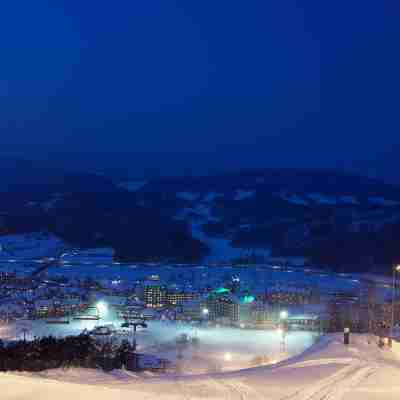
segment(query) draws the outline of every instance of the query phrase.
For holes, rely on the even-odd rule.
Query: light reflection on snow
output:
[[[282,335],[276,330],[250,330],[226,327],[221,326],[217,328],[196,327],[189,324],[177,323],[170,321],[149,321],[147,329],[139,330],[136,334],[136,338],[139,352],[156,355],[171,360],[174,366],[177,362],[177,352],[176,339],[184,333],[190,338],[197,337],[198,344],[185,346],[182,352],[182,359],[178,363],[183,363],[184,367],[181,372],[187,374],[241,369],[254,366],[256,360],[263,359],[263,364],[267,364],[299,354],[312,345],[316,338],[315,333],[307,332],[291,332],[285,336],[285,353],[281,353]],[[116,328],[120,328],[122,321],[116,319],[110,312],[100,322],[83,320],[73,321],[67,325],[48,325],[43,320],[27,321],[20,321],[7,327],[3,326],[0,330],[0,336],[7,339],[20,338],[24,330],[28,340],[38,337],[49,335],[59,337],[80,334],[84,328],[91,330],[98,326],[112,323]],[[117,341],[126,338],[132,341],[132,334],[126,330],[124,336],[112,336]]]

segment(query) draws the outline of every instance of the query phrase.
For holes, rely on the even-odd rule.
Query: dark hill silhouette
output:
[[[397,245],[400,229],[400,188],[396,185],[384,183],[378,180],[330,170],[272,169],[239,171],[212,176],[194,177],[175,177],[149,180],[142,186],[130,191],[118,182],[96,174],[72,172],[41,162],[6,160],[0,159],[2,174],[0,212],[3,233],[19,233],[37,231],[50,231],[73,245],[84,247],[109,246],[114,248],[118,259],[134,261],[158,261],[199,262],[213,249],[193,236],[191,225],[195,220],[204,234],[210,238],[227,238],[232,245],[247,250],[266,248],[271,250],[273,256],[307,256],[312,262],[337,268],[362,270],[388,266],[397,258]]]

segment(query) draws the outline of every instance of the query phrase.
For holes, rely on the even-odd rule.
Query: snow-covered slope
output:
[[[390,185],[374,180],[333,171],[289,170],[272,170],[245,171],[215,176],[195,177],[179,177],[151,180],[134,194],[138,204],[158,208],[170,216],[191,227],[191,236],[208,247],[209,253],[203,252],[200,261],[205,263],[222,261],[231,262],[243,261],[250,262],[262,262],[269,257],[293,257],[298,256],[308,258],[311,263],[361,271],[367,268],[365,259],[373,259],[376,265],[383,266],[391,264],[397,253],[396,243],[392,239],[400,229],[400,187]],[[379,240],[386,245],[379,245]]]
[[[14,257],[18,259],[48,257],[55,256],[67,246],[62,240],[50,234],[35,232],[37,233],[21,234],[0,236],[0,258],[10,258]]]
[[[210,374],[192,377],[145,378],[126,372],[116,372],[109,374],[93,371],[69,371],[65,375],[55,372],[42,376],[31,377],[8,374],[0,375],[0,383],[2,390],[1,400],[48,400],[56,398],[60,400],[69,400],[74,397],[78,398],[102,400],[149,399],[173,400],[180,399],[204,399],[259,400],[263,399],[280,400],[286,399],[297,400],[396,400],[400,398],[400,362],[396,355],[389,350],[380,350],[373,338],[363,335],[353,335],[351,346],[345,347],[342,343],[340,334],[326,337],[302,355],[272,367],[263,367],[222,374]]]
[[[0,234],[48,231],[76,247],[114,247],[116,259],[138,262],[159,260],[183,263],[216,262],[233,262],[262,263],[270,253],[274,257],[305,257],[313,264],[356,271],[384,267],[390,269],[398,254],[398,240],[400,229],[400,186],[389,185],[378,181],[334,171],[279,169],[240,171],[218,175],[162,178],[145,180],[129,179],[110,181],[98,175],[71,173],[29,162],[1,163],[3,175],[0,220]]]

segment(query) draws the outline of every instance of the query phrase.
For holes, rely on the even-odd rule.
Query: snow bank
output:
[[[35,376],[21,376],[9,374],[0,375],[2,393],[1,400],[54,400],[68,400],[72,397],[90,400],[117,400],[140,399],[181,400],[185,399],[198,400],[202,399],[261,400],[277,400],[281,399],[302,400],[328,399],[333,400],[396,400],[400,398],[400,362],[394,353],[387,349],[379,349],[374,338],[362,335],[352,335],[350,346],[343,346],[341,334],[325,337],[310,350],[295,358],[271,367],[260,367],[236,372],[208,374],[197,376],[156,378],[152,377],[146,378],[123,372],[107,374],[97,371],[57,371]]]

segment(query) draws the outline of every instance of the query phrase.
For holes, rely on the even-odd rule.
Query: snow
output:
[[[256,192],[254,191],[237,190],[235,195],[234,200],[238,201],[243,200],[250,198],[254,196]]]
[[[240,227],[238,228],[243,229],[250,229],[254,226],[251,224],[242,224],[238,226]]]
[[[210,202],[217,196],[221,196],[217,193],[209,192],[203,201],[195,205],[197,206],[184,208],[174,218],[179,220],[186,219],[191,225],[191,231],[193,238],[198,239],[210,248],[210,254],[204,258],[203,262],[207,263],[228,262],[246,255],[244,249],[233,247],[230,240],[226,238],[217,238],[211,237],[205,234],[202,229],[202,225],[208,222],[218,222],[220,219],[212,215]],[[247,192],[238,190],[236,195],[235,200],[242,200],[253,196],[256,192]],[[270,256],[270,249],[258,249],[251,253],[264,256]],[[195,200],[199,195],[185,192],[185,198],[188,200]]]
[[[183,199],[183,200],[192,201],[196,200],[199,196],[199,194],[190,192],[177,192],[176,195],[176,197]]]
[[[182,350],[183,360],[178,362],[184,365],[181,374],[190,375],[215,371],[229,371],[247,368],[251,367],[256,357],[263,356],[267,361],[282,359],[297,355],[312,345],[317,337],[317,333],[305,331],[291,332],[286,336],[286,352],[281,352],[281,334],[276,330],[251,330],[227,327],[207,327],[169,321],[151,320],[147,322],[148,328],[139,330],[136,335],[138,352],[152,356],[156,356],[168,359],[175,365],[177,364],[177,351],[176,340],[182,333],[190,337],[196,337],[199,341],[198,345],[190,345]],[[69,324],[53,324],[49,325],[43,320],[21,320],[6,326],[0,331],[0,337],[9,340],[21,338],[26,335],[28,341],[35,337],[49,336],[62,337],[70,335],[77,335],[85,329],[90,331],[99,326],[99,322],[91,320],[71,320]],[[102,314],[101,326],[112,325],[118,329],[123,321],[116,318],[115,313],[110,311]],[[121,330],[121,335],[113,336],[117,341],[128,337]],[[229,352],[230,360],[224,359]]]
[[[244,250],[240,248],[236,248],[232,246],[229,239],[219,238],[213,238],[205,234],[202,229],[200,224],[192,223],[192,235],[194,238],[199,240],[208,246],[210,250],[210,254],[204,258],[203,262],[210,263],[227,261],[239,258],[244,255]]]
[[[348,204],[359,204],[357,200],[354,196],[346,195],[340,196],[337,198],[329,196],[324,195],[319,193],[315,193],[307,194],[302,197],[300,195],[296,194],[280,193],[279,196],[284,200],[289,202],[293,204],[306,206],[310,204],[310,200],[311,200],[319,204],[330,205],[336,205],[337,203]]]
[[[121,280],[121,284],[132,283],[139,280],[143,280],[152,275],[158,275],[161,281],[169,283],[176,283],[177,273],[185,273],[182,281],[194,287],[204,287],[208,285],[219,285],[224,281],[226,273],[235,274],[250,289],[255,289],[259,284],[265,285],[269,282],[279,282],[288,284],[294,284],[319,288],[321,292],[338,291],[348,291],[358,294],[360,289],[360,280],[371,277],[352,274],[341,275],[300,267],[294,267],[296,261],[300,263],[303,259],[269,259],[270,265],[255,267],[233,267],[228,265],[220,268],[209,267],[202,265],[186,266],[183,272],[182,268],[167,264],[153,265],[120,265],[116,263],[104,265],[91,264],[77,265],[53,265],[48,268],[48,278],[60,277],[64,276],[70,279],[83,279],[88,276],[98,280]],[[390,294],[390,285],[376,280],[383,292]],[[213,252],[214,259],[227,261],[222,253],[218,258],[218,252]],[[286,268],[281,265],[290,265],[294,268]],[[241,255],[245,255],[243,249]],[[276,260],[275,264],[271,263]]]
[[[135,192],[137,191],[147,184],[147,181],[126,181],[118,184],[118,187],[125,189],[131,192]]]
[[[223,197],[224,195],[223,193],[211,192],[210,192],[204,197],[204,201],[209,203],[214,201],[217,197]]]
[[[349,195],[341,195],[336,197],[330,196],[325,195],[320,193],[315,193],[305,194],[304,197],[297,194],[280,193],[277,195],[284,200],[297,205],[310,205],[309,200],[310,200],[318,204],[327,205],[334,205],[341,204],[356,205],[360,204],[358,200],[355,196]],[[367,200],[375,205],[388,206],[393,206],[400,205],[400,202],[395,201],[386,199],[382,197],[371,197]]]
[[[210,250],[210,254],[203,260],[206,263],[224,262],[228,262],[245,256],[248,256],[248,252],[244,248],[233,247],[229,239],[221,238],[214,238],[207,235],[202,231],[200,224],[192,224],[192,236],[197,239],[204,243],[208,246]],[[256,255],[267,257],[271,254],[270,249],[252,249],[251,254]]]
[[[400,202],[395,201],[386,199],[382,197],[371,197],[368,199],[370,203],[372,203],[376,205],[387,206],[396,206],[400,204]]]
[[[312,193],[307,195],[310,199],[319,204],[330,205],[335,205],[338,203],[337,202],[336,198],[328,196],[318,193]]]
[[[346,204],[350,204],[355,205],[359,204],[358,200],[353,196],[348,195],[344,196],[340,196],[339,198],[339,201]]]
[[[305,206],[309,205],[309,202],[299,196],[295,194],[290,194],[292,195],[286,194],[281,194],[281,198],[293,204],[300,205],[305,205]]]
[[[202,224],[197,222],[192,222],[191,227],[191,231],[193,238],[197,239],[207,245],[211,253],[204,258],[203,262],[208,263],[228,262],[249,255],[247,249],[232,246],[230,239],[222,238],[217,238],[209,236],[202,230]],[[252,249],[250,254],[260,256],[269,257],[271,253],[270,248],[260,248],[258,249]],[[211,217],[207,220],[217,220]]]
[[[72,250],[64,252],[60,257],[64,263],[72,262],[77,263],[112,263],[115,251],[111,248],[95,248],[93,249],[88,249]]]
[[[14,257],[19,259],[26,258],[37,258],[54,255],[66,246],[62,240],[52,235],[48,235],[43,233],[31,233],[33,234],[8,235],[0,236],[0,258],[7,258]]]
[[[37,374],[14,374],[8,373],[1,376],[2,400],[51,400],[55,398],[59,400],[69,400],[73,397],[78,398],[102,400],[155,399],[166,400],[201,399],[262,400],[280,400],[284,399],[299,400],[397,400],[400,396],[400,362],[398,356],[387,348],[382,350],[377,347],[375,338],[363,335],[351,335],[351,344],[345,347],[342,342],[342,334],[326,336],[312,347],[300,355],[272,366],[252,368],[245,370],[221,373],[211,373],[194,376],[178,377],[166,375],[160,378],[121,371],[109,373],[82,369],[62,371],[58,370]]]
[[[41,204],[41,205],[45,211],[49,211],[54,208],[55,208],[56,204],[59,202],[59,198],[53,198]],[[33,202],[29,203],[28,204],[28,205],[32,206],[36,205],[31,203]]]
[[[245,256],[245,249],[233,247],[230,240],[225,238],[217,238],[211,237],[205,234],[202,229],[202,225],[208,222],[218,222],[219,218],[213,217],[209,203],[198,203],[195,207],[182,209],[180,213],[174,218],[179,219],[188,219],[191,224],[191,231],[193,238],[198,239],[209,247],[211,253],[202,261],[206,263],[226,262]],[[270,255],[270,249],[260,249],[253,252],[255,254],[266,256]],[[247,198],[249,192],[245,192],[248,194],[240,199]]]
[[[212,215],[211,210],[209,205],[201,203],[200,203],[195,206],[196,207],[187,208],[183,208],[180,212],[180,213],[174,218],[179,220],[188,218],[193,220],[194,219],[199,219],[199,218],[204,222],[208,222],[212,221],[216,222],[220,220],[220,219],[213,216]]]
[[[31,233],[29,234],[21,234],[0,236],[0,271],[7,272],[15,272],[20,276],[26,276],[31,274],[34,270],[38,268],[38,262],[45,257],[55,257],[64,251],[69,246],[57,237],[43,233]]]

